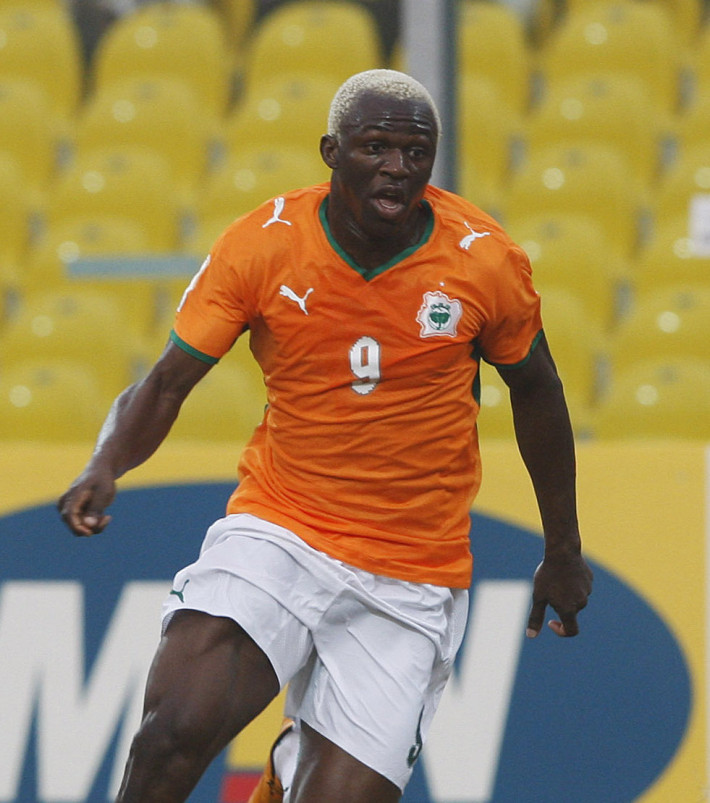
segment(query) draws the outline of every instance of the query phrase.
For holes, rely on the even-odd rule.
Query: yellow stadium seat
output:
[[[33,82],[44,91],[54,114],[64,119],[71,119],[77,108],[83,92],[83,67],[79,41],[69,11],[62,5],[17,3],[0,5],[0,78],[14,77]]]
[[[557,0],[538,0],[530,7],[530,17],[529,26],[532,45],[537,48],[541,47],[554,30],[562,13],[562,9],[558,6]]]
[[[216,241],[230,224],[238,217],[230,211],[223,211],[212,214],[206,212],[194,220],[192,230],[186,235],[183,245],[183,252],[202,258],[209,253]]]
[[[661,4],[666,8],[672,17],[674,26],[682,45],[686,47],[691,51],[695,48],[699,34],[703,27],[704,7],[704,0],[660,0]]]
[[[59,159],[60,134],[45,92],[35,83],[22,78],[0,78],[0,152],[10,153],[17,161],[22,172],[23,180],[33,196],[33,204],[37,209],[41,206],[49,183],[56,171]]]
[[[657,4],[664,8],[668,13],[673,28],[682,44],[690,46],[696,39],[700,30],[703,13],[703,0],[655,0]],[[575,13],[589,4],[589,0],[564,0],[566,14]]]
[[[217,116],[222,115],[227,107],[231,91],[230,61],[223,24],[217,11],[205,5],[160,2],[146,4],[130,14],[116,21],[101,39],[94,55],[92,67],[93,88],[100,91],[109,85],[133,76],[160,76],[182,81],[190,87],[206,110]]]
[[[47,213],[48,225],[52,227],[63,221],[95,215],[102,215],[131,220],[142,225],[152,251],[171,251],[177,249],[181,231],[181,225],[178,192],[165,159],[151,150],[134,147],[106,147],[81,153],[77,161],[61,175],[49,194]]]
[[[0,439],[62,442],[95,440],[103,419],[109,408],[109,402],[102,394],[90,369],[80,363],[57,359],[42,358],[20,362],[0,372]]]
[[[657,108],[652,101],[646,87],[637,77],[621,74],[604,73],[597,75],[589,73],[561,79],[548,85],[544,97],[528,118],[525,133],[529,147],[538,150],[546,145],[602,144],[617,150],[628,163],[639,181],[645,185],[655,178],[661,163],[661,138],[663,130]]]
[[[710,143],[706,142],[681,148],[672,164],[662,174],[653,194],[653,211],[657,225],[662,225],[664,221],[689,214],[692,200],[695,195],[710,193]]]
[[[458,86],[458,103],[457,107],[458,123],[457,139],[460,170],[472,169],[478,180],[492,186],[500,186],[507,177],[514,160],[514,149],[522,131],[522,115],[512,106],[502,100],[493,82],[488,79],[470,75],[461,75]]]
[[[593,428],[596,436],[604,440],[681,438],[706,441],[710,440],[710,362],[705,359],[653,358],[637,364],[616,376],[608,392],[595,411]]]
[[[681,151],[687,148],[707,144],[710,127],[710,91],[701,91],[693,100],[680,114],[675,117],[669,129],[669,135],[673,140],[674,148]],[[710,90],[710,82],[708,86]]]
[[[710,284],[701,285],[677,284],[651,289],[637,295],[629,315],[618,326],[610,342],[612,361],[612,372],[621,371],[634,364],[650,357],[695,357],[708,360],[708,344],[710,340]]]
[[[523,21],[515,11],[503,3],[492,3],[481,0],[463,0],[459,5],[457,21],[457,43],[458,73],[463,77],[472,76],[489,80],[495,85],[498,96],[503,102],[520,113],[526,112],[530,102],[531,82],[531,69],[530,58]]]
[[[87,216],[60,222],[45,231],[41,239],[30,250],[27,260],[27,286],[32,292],[44,288],[53,289],[71,280],[71,266],[84,257],[104,256],[109,257],[145,254],[150,251],[149,241],[142,226],[134,220],[97,215]]]
[[[625,263],[608,243],[602,228],[584,217],[565,212],[533,215],[514,222],[508,229],[511,236],[527,253],[531,261],[535,286],[544,295],[547,288],[562,288],[572,293],[583,305],[588,316],[594,319],[604,330],[608,330],[615,322],[622,309],[628,276],[628,269]]]
[[[281,147],[286,143],[290,146],[301,146],[317,154],[321,136],[327,132],[328,110],[339,83],[332,78],[302,73],[292,73],[284,77],[276,77],[251,86],[245,97],[228,117],[224,127],[224,140],[228,152],[238,154],[243,148],[268,146]]]
[[[300,148],[285,146],[279,147],[248,149],[234,156],[219,170],[214,172],[204,186],[196,203],[198,221],[224,220],[224,226],[239,216],[250,211],[260,204],[289,190],[314,184],[327,179],[328,172],[317,150],[307,151]]]
[[[3,333],[3,347],[0,363],[4,371],[15,363],[28,359],[68,359],[83,364],[95,372],[103,392],[113,396],[135,379],[144,368],[140,340],[128,329],[118,306],[105,295],[76,287],[44,292],[27,297],[17,314],[8,322]]]
[[[458,193],[495,218],[501,219],[503,205],[502,201],[503,195],[503,189],[502,182],[485,178],[477,172],[476,167],[471,160],[464,159],[460,165],[456,176],[457,184],[456,189]]]
[[[22,2],[18,2],[18,0],[0,0],[0,8],[5,7],[15,7],[19,5],[31,7],[49,8],[55,10],[61,9],[64,5],[63,0],[22,0]]]
[[[600,325],[587,315],[583,302],[578,297],[567,290],[557,287],[548,287],[541,295],[541,302],[543,325],[548,342],[570,403],[580,407],[590,404],[596,399],[604,380],[604,361],[606,353],[606,342]]]
[[[539,151],[531,152],[523,165],[512,177],[503,201],[505,219],[508,225],[533,213],[572,213],[588,217],[604,230],[610,243],[623,255],[630,254],[638,242],[640,217],[646,201],[625,162],[618,153],[605,147],[587,144],[571,146],[548,146]]]
[[[656,3],[631,0],[601,0],[597,2],[585,2],[569,12],[543,46],[538,63],[543,79],[552,81],[582,73],[600,73],[607,72],[634,76],[643,81],[658,107],[666,112],[674,110],[679,104],[681,49],[670,15],[666,8]]]
[[[212,146],[217,139],[217,121],[210,122],[207,114],[201,109],[191,89],[175,78],[135,76],[106,87],[91,98],[78,120],[76,128],[76,147],[80,153],[99,147],[112,146],[139,146],[151,149],[164,157],[170,166],[175,181],[188,198],[208,168]]]
[[[20,265],[8,261],[0,260],[0,345],[2,342],[2,332],[4,327],[14,314],[20,303],[22,282],[22,270]]]
[[[228,38],[232,48],[238,52],[242,50],[249,37],[256,18],[257,6],[257,0],[215,0],[215,5],[226,22],[228,33]]]
[[[633,260],[633,286],[637,292],[644,293],[650,290],[680,283],[710,285],[710,258],[698,255],[693,243],[687,214],[684,213],[674,218],[670,218],[655,227],[650,240]]]
[[[234,441],[244,444],[251,436],[263,417],[266,400],[266,393],[260,370],[253,357],[248,350],[248,336],[244,335],[235,345],[231,353],[225,356],[197,385],[183,405],[177,420],[170,433],[170,439],[208,440],[221,442]]]
[[[0,263],[19,264],[24,256],[29,244],[31,227],[32,200],[17,159],[7,152],[0,152]]]
[[[710,85],[710,24],[706,23],[702,28],[699,38],[690,61],[690,64],[696,86],[696,96],[701,97],[707,92]]]
[[[252,34],[245,64],[245,76],[247,91],[270,78],[287,76],[294,71],[320,75],[340,83],[354,73],[383,66],[382,48],[375,20],[367,9],[358,3],[345,0],[299,0],[275,8],[262,19]]]
[[[43,238],[30,251],[27,258],[23,288],[26,293],[38,293],[43,290],[80,289],[90,288],[97,294],[105,296],[118,305],[126,326],[142,335],[150,336],[158,322],[161,299],[161,281],[152,277],[139,278],[116,275],[113,271],[115,263],[126,257],[138,257],[149,252],[150,248],[143,228],[134,221],[121,218],[94,216],[64,222],[45,232]],[[72,270],[86,258],[105,258],[105,263],[99,262],[93,275],[77,274]]]
[[[479,438],[483,441],[493,439],[513,440],[515,436],[508,389],[495,368],[481,361],[479,372],[479,389],[480,409],[477,423]]]

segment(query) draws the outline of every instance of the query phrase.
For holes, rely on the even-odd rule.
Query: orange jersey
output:
[[[215,363],[248,327],[251,349],[264,373],[268,404],[263,422],[244,451],[239,466],[240,483],[229,501],[228,512],[249,512],[291,529],[315,548],[368,571],[407,580],[464,588],[470,584],[469,510],[481,481],[476,425],[478,406],[473,390],[480,356],[495,364],[515,365],[527,358],[541,330],[539,299],[533,288],[529,261],[492,218],[458,196],[429,186],[424,199],[431,217],[421,241],[375,271],[363,271],[337,246],[330,233],[325,213],[329,188],[326,184],[284,194],[236,221],[224,233],[186,292],[176,318],[172,340],[200,358]]]

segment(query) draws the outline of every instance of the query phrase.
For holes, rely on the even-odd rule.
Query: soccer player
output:
[[[544,557],[535,573],[528,636],[539,634],[548,604],[559,616],[549,624],[557,636],[574,636],[591,588],[591,573],[582,555],[576,512],[574,446],[563,390],[546,342],[528,260],[494,220],[460,197],[428,185],[441,128],[437,109],[425,88],[405,74],[376,69],[349,78],[335,95],[319,150],[332,175],[329,183],[285,193],[235,221],[218,240],[179,305],[169,344],[146,378],[124,391],[113,404],[86,468],[59,501],[61,515],[76,535],[89,536],[105,528],[118,477],[147,459],[164,439],[191,389],[247,330],[268,391],[265,417],[241,456],[238,486],[228,502],[227,515],[208,529],[197,561],[178,572],[164,608],[163,634],[147,684],[144,717],[131,749],[118,800],[125,802],[184,801],[213,757],[288,684],[285,713],[299,724],[298,762],[289,792],[291,802],[390,803],[399,799],[417,759],[464,633],[472,566],[468,535],[470,506],[480,484],[476,379],[481,357],[497,366],[509,387],[518,443],[538,500],[545,539]]]

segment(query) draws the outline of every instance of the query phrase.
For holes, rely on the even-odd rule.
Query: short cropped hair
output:
[[[328,119],[328,134],[338,140],[344,122],[361,96],[371,92],[382,96],[400,100],[416,100],[424,103],[430,108],[435,120],[437,142],[441,134],[441,119],[435,103],[430,93],[420,82],[405,73],[387,69],[374,69],[355,74],[346,80],[337,91],[331,103]]]

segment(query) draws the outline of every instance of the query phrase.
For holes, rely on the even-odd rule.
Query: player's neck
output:
[[[381,231],[366,230],[357,219],[337,207],[337,201],[335,211],[329,205],[328,214],[328,221],[331,234],[341,249],[358,265],[367,270],[372,270],[385,264],[408,248],[417,244],[423,236],[429,215],[422,206],[418,206],[409,219],[402,224],[395,227],[383,226]]]

